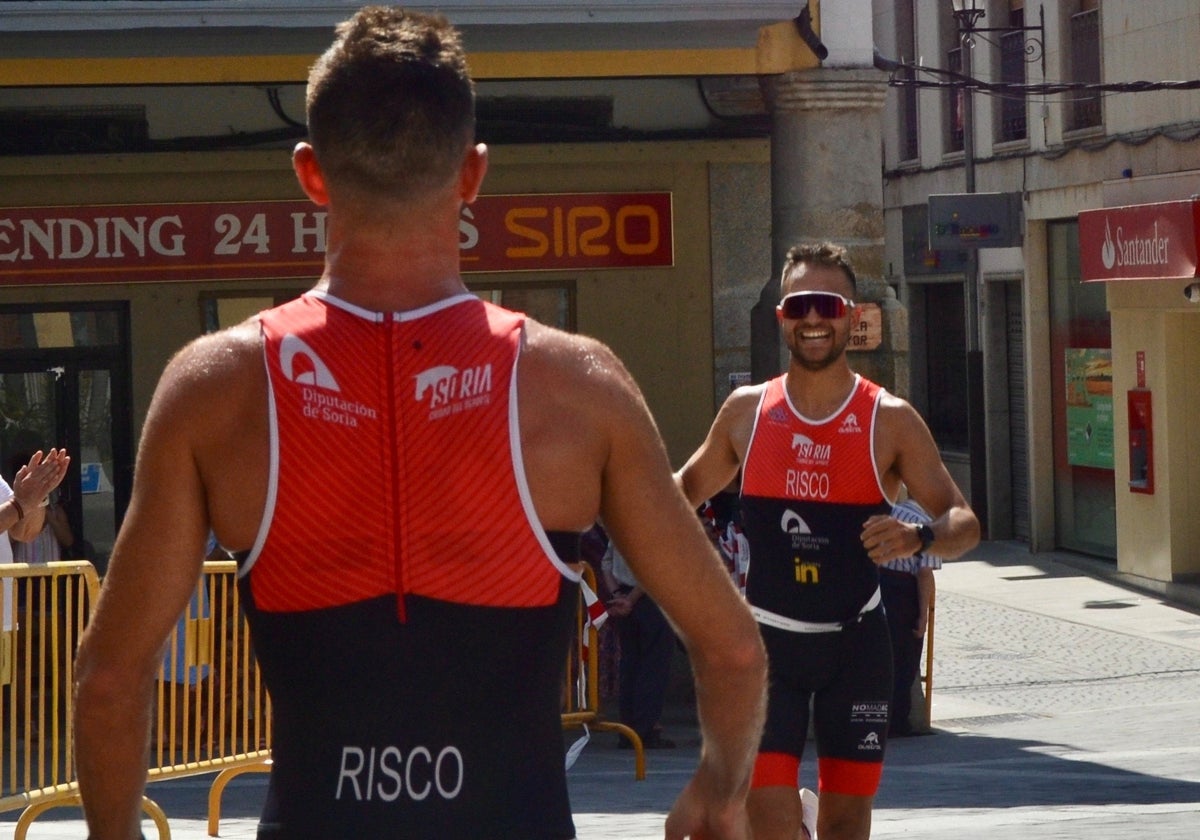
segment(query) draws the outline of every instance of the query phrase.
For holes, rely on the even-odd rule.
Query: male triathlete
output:
[[[755,624],[671,475],[664,448],[636,384],[608,348],[482,301],[467,291],[459,272],[459,214],[476,198],[487,167],[486,146],[474,143],[474,92],[458,34],[442,17],[369,6],[338,27],[336,41],[310,71],[307,106],[310,141],[296,146],[292,164],[302,189],[327,212],[326,266],[315,290],[230,330],[199,339],[180,351],[163,375],[144,425],[133,494],[96,611],[79,648],[76,730],[80,791],[93,840],[136,838],[152,708],[151,689],[165,639],[195,587],[207,531],[240,560],[240,588],[275,715],[272,773],[259,838],[572,838],[559,713],[578,584],[578,537],[600,517],[645,588],[674,622],[693,659],[704,745],[699,766],[667,819],[666,835],[748,838],[745,798],[762,721],[765,661]]]
[[[756,763],[749,805],[755,840],[793,840],[801,836],[802,808],[797,782],[812,701],[819,762],[820,805],[817,832],[821,840],[866,840],[870,833],[872,801],[879,782],[887,733],[891,664],[887,625],[879,605],[877,564],[935,545],[940,557],[955,558],[978,543],[979,525],[942,462],[928,428],[911,405],[851,371],[845,352],[855,316],[856,279],[843,248],[827,243],[789,250],[781,279],[782,300],[776,312],[791,356],[787,373],[765,383],[737,388],[722,406],[705,441],[676,477],[693,505],[714,494],[742,470],[741,509],[750,555],[746,594],[766,642],[770,664],[768,719]],[[902,485],[935,517],[924,530],[888,515]]]

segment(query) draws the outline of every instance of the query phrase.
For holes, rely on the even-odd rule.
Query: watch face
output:
[[[923,551],[929,547],[934,540],[934,534],[931,527],[927,524],[923,524],[918,527],[918,532],[921,542],[921,550]]]

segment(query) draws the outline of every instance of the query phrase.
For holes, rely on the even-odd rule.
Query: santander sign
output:
[[[1197,276],[1197,241],[1200,236],[1200,199],[1083,211],[1079,217],[1080,256],[1082,281],[1188,278]]]

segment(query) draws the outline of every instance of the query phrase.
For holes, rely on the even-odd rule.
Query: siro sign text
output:
[[[326,211],[306,201],[271,201],[148,205],[0,208],[0,284],[126,283],[209,279],[314,278],[321,274],[326,248]],[[463,272],[664,267],[674,265],[671,193],[486,195],[463,209],[459,223]]]

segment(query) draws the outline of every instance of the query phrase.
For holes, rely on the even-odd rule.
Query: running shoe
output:
[[[799,792],[802,806],[802,823],[807,840],[816,840],[817,836],[816,828],[819,802],[817,794],[807,788],[801,788]]]

